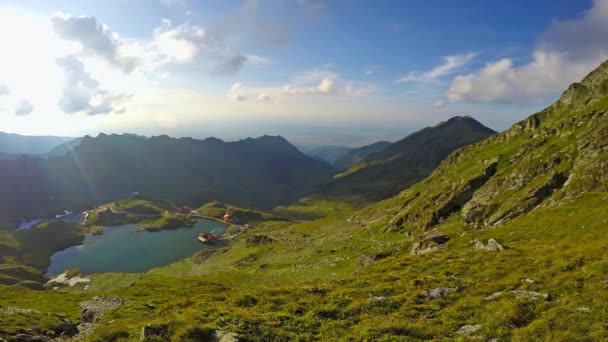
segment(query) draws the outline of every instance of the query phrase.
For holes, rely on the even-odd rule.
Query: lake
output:
[[[203,244],[196,239],[202,231],[212,231],[219,234],[225,233],[226,225],[220,222],[200,218],[192,228],[183,228],[153,232],[142,231],[138,232],[139,225],[133,224],[110,227],[106,227],[102,235],[87,235],[82,245],[74,246],[55,253],[51,257],[51,263],[46,274],[52,276],[60,274],[69,268],[79,268],[83,274],[111,272],[119,272],[134,273],[145,272],[153,268],[164,266],[188,257],[201,249],[213,248],[213,246]]]

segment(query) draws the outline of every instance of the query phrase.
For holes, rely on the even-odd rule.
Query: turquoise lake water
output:
[[[194,227],[154,232],[137,232],[138,225],[132,224],[105,228],[103,234],[86,236],[83,244],[71,247],[55,253],[51,256],[51,263],[47,271],[47,275],[57,275],[69,268],[79,268],[83,274],[111,272],[119,272],[134,273],[145,272],[153,268],[164,266],[188,257],[200,250],[215,247],[203,244],[196,239],[202,231],[212,231],[220,234],[225,232],[226,226],[222,223],[213,220],[199,219]]]

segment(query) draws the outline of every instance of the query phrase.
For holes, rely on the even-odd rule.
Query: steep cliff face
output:
[[[581,82],[571,85],[556,103],[516,124],[506,131],[475,144],[464,147],[450,154],[430,176],[394,197],[379,203],[358,213],[354,219],[367,224],[384,224],[387,229],[403,230],[432,228],[453,214],[460,215],[463,222],[474,228],[488,228],[498,226],[542,206],[557,206],[583,193],[608,191],[608,62],[604,62]]]

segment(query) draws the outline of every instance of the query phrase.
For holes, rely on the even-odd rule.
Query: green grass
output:
[[[516,219],[499,228],[479,231],[462,226],[457,216],[452,216],[436,229],[451,236],[445,251],[423,256],[409,255],[410,244],[418,237],[394,233],[384,233],[339,219],[328,218],[303,223],[273,222],[263,224],[242,235],[229,247],[197,262],[194,258],[141,275],[95,274],[89,291],[72,289],[67,292],[45,292],[13,288],[1,288],[0,304],[75,315],[75,302],[100,293],[116,294],[130,301],[125,306],[107,316],[95,335],[101,340],[117,335],[128,336],[126,340],[137,339],[143,325],[150,323],[168,323],[173,341],[185,340],[209,329],[221,329],[238,332],[248,340],[411,340],[453,340],[464,339],[456,332],[464,324],[482,324],[482,329],[476,335],[484,339],[570,341],[585,336],[592,340],[608,339],[605,323],[608,315],[604,309],[608,304],[604,282],[608,280],[608,254],[603,237],[608,233],[606,193],[592,193],[577,198],[560,207],[544,208]],[[508,247],[504,252],[475,251],[472,240],[494,238]],[[421,295],[429,288],[462,286],[462,291],[437,300],[424,299]],[[549,302],[518,299],[508,292],[512,290],[536,291],[550,294]],[[250,234],[261,234],[274,238],[274,243],[247,248],[245,241]],[[362,255],[383,255],[380,259],[364,267],[359,265]],[[507,294],[491,302],[482,299],[499,291]],[[590,314],[577,311],[578,307],[589,308]],[[534,279],[534,285],[521,279]]]
[[[234,206],[218,202],[211,202],[205,204],[198,209],[198,215],[204,216],[222,220],[225,214],[229,213],[237,219],[235,223],[244,224],[254,224],[266,221],[283,221],[287,219],[281,217],[257,210],[251,209],[247,209]]]
[[[351,214],[356,210],[362,208],[367,202],[356,196],[328,198],[319,196],[317,197],[311,197],[302,199],[298,202],[292,205],[283,207],[278,207],[273,210],[274,214],[294,220],[311,220],[330,217],[337,218],[343,218]]]
[[[194,225],[196,221],[192,216],[183,214],[169,213],[164,213],[161,217],[152,219],[148,219],[143,221],[139,223],[140,229],[138,230],[153,231],[172,229],[175,229],[183,227],[190,227]]]
[[[20,254],[22,259],[26,262],[39,269],[44,269],[48,266],[50,256],[55,252],[82,243],[85,233],[84,229],[81,225],[64,223],[60,221],[52,221],[39,224],[31,229],[16,231],[13,233],[16,239],[20,242],[21,246]]]

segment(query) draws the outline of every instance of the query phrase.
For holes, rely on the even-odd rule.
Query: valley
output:
[[[0,337],[13,341],[37,340],[96,341],[272,341],[349,340],[398,341],[448,340],[529,341],[606,340],[608,257],[604,239],[608,231],[608,182],[605,162],[608,133],[608,65],[606,61],[581,81],[570,86],[556,103],[497,134],[472,118],[459,116],[419,131],[377,151],[366,147],[345,159],[361,158],[344,171],[302,153],[282,137],[263,137],[230,143],[211,138],[202,140],[122,135],[86,137],[66,154],[45,159],[25,156],[0,162],[3,192],[4,227],[0,232]],[[19,223],[20,218],[48,217],[66,211],[53,218]],[[197,237],[207,234],[203,245]]]
[[[0,2],[0,334],[0,342],[425,342],[608,342],[608,0],[568,1],[402,1],[252,0],[218,1],[168,0],[142,1],[4,1]]]

